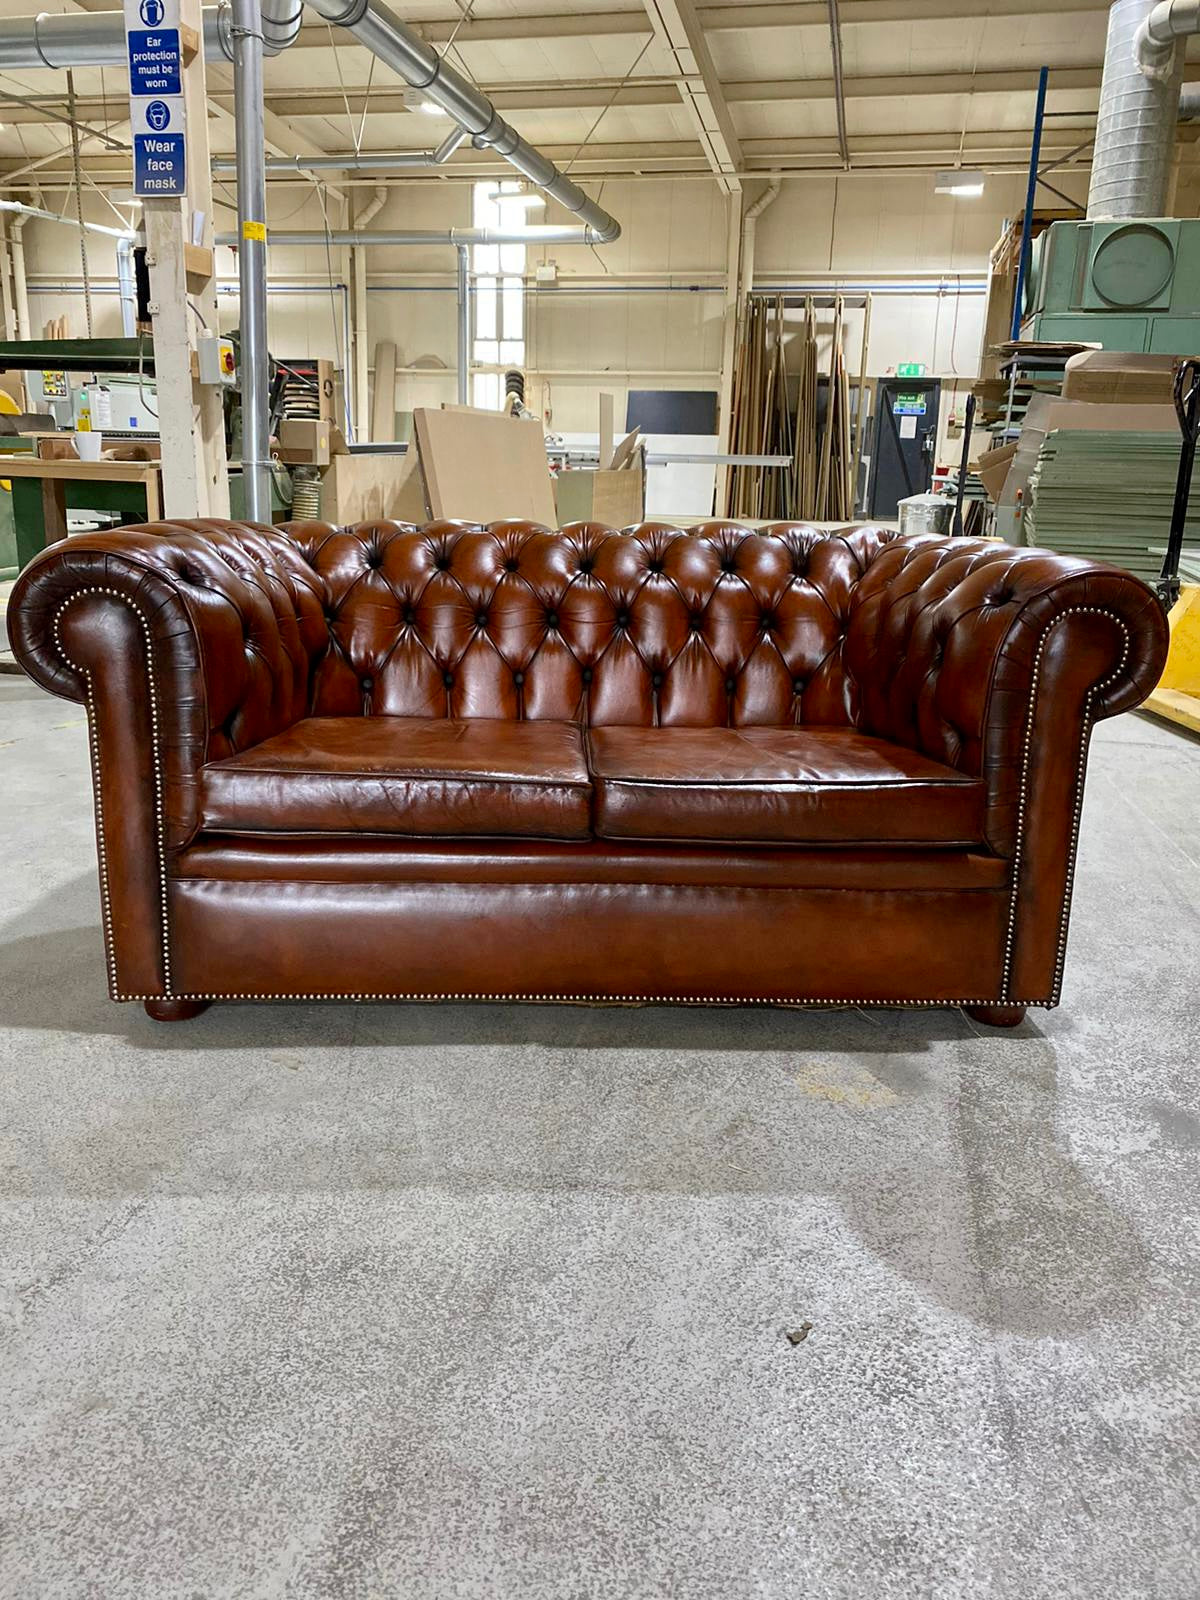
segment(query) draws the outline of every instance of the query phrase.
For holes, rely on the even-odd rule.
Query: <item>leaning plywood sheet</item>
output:
[[[427,520],[423,485],[415,448],[402,456],[393,454],[377,455],[342,454],[334,456],[322,480],[322,515],[325,520],[343,526],[367,521],[390,520],[420,524]]]
[[[556,527],[555,506],[541,423],[489,413],[418,408],[413,414],[430,513],[435,518],[452,518],[486,523],[509,518],[526,519]]]

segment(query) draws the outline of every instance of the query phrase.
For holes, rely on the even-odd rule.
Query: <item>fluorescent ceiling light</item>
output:
[[[978,197],[984,192],[985,182],[983,172],[972,169],[953,169],[937,173],[935,184],[935,193],[946,194],[958,197]]]
[[[432,116],[444,116],[448,115],[444,108],[429,98],[421,90],[412,90],[404,92],[403,103],[409,110]]]
[[[488,192],[488,198],[498,204],[517,206],[527,209],[543,208],[545,204],[545,198],[542,194],[533,192],[507,192],[498,190]]]

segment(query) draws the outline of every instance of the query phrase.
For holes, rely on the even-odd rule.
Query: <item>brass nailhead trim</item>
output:
[[[952,1009],[970,1007],[1007,1009],[1012,1006],[1048,1006],[1047,1000],[947,999],[893,999],[805,997],[755,998],[721,995],[582,994],[487,992],[422,993],[389,991],[368,993],[182,993],[169,996],[146,994],[120,994],[113,997],[122,1001],[152,1001],[167,998],[186,1001],[247,1001],[364,1002],[387,1001],[425,1002],[626,1003],[681,1005],[777,1006],[857,1008],[862,1006],[904,1009],[927,1008]]]
[[[155,829],[160,905],[161,949],[165,995],[146,998],[173,998],[171,973],[165,842],[163,785],[161,764],[159,716],[153,668],[153,644],[148,618],[141,608],[120,591],[106,586],[91,586],[76,591],[63,602],[53,618],[53,635],[58,652],[65,663],[85,679],[87,690],[86,701],[96,814],[101,887],[102,915],[111,997],[118,1000],[116,957],[103,812],[101,773],[98,740],[95,729],[95,706],[92,674],[68,655],[61,638],[61,620],[67,608],[78,600],[94,595],[114,598],[129,606],[136,616],[144,638],[147,657],[147,688],[151,723]]]
[[[1076,794],[1068,856],[1068,869],[1061,911],[1051,1004],[1058,1004],[1065,961],[1065,952],[1084,790],[1084,764],[1092,721],[1092,708],[1095,696],[1117,678],[1125,668],[1130,648],[1129,630],[1121,618],[1107,608],[1076,606],[1063,611],[1049,622],[1040,637],[1035,655],[1023,745],[1009,914],[1005,940],[1001,994],[1003,1003],[1019,1004],[1009,999],[1015,943],[1016,923],[1028,801],[1029,772],[1032,750],[1032,738],[1043,655],[1052,629],[1067,618],[1079,614],[1103,616],[1115,623],[1124,636],[1120,660],[1112,672],[1089,689],[1085,700],[1076,783]]]

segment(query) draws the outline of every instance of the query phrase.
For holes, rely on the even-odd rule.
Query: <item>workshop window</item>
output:
[[[474,246],[471,253],[474,277],[472,354],[475,365],[497,369],[525,366],[524,277],[527,253],[523,243]],[[521,186],[517,181],[477,181],[473,193],[473,225],[482,228],[518,229],[528,224],[528,209],[520,202]],[[475,371],[472,382],[472,404],[489,409],[500,409],[504,393],[503,370]]]

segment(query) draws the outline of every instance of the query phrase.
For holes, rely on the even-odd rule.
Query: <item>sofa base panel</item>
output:
[[[709,1003],[984,1004],[1000,999],[1008,895],[996,890],[888,892],[614,884],[345,884],[196,879],[171,884],[172,967],[176,995],[208,999],[321,998],[642,1001]]]

